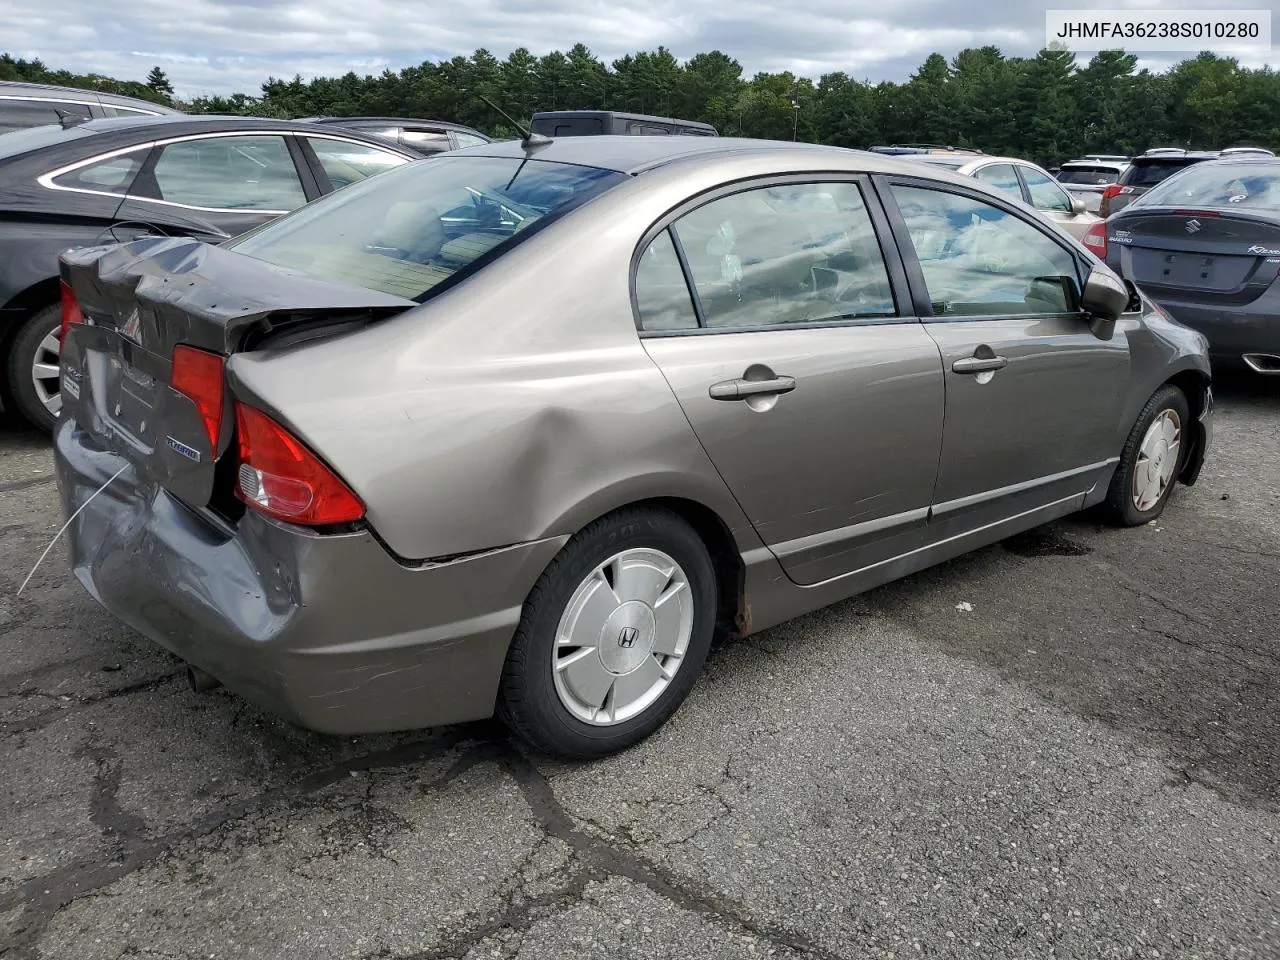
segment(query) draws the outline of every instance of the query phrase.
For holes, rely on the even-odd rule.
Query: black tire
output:
[[[627,508],[597,520],[573,537],[546,569],[530,593],[504,666],[499,693],[498,716],[519,736],[546,754],[569,760],[589,759],[617,752],[646,738],[677,710],[702,672],[716,622],[716,575],[708,551],[694,530],[676,514],[660,508]],[[620,552],[634,547],[661,550],[681,565],[693,599],[692,632],[678,671],[655,701],[637,715],[614,725],[598,726],[579,720],[561,701],[555,687],[552,662],[556,631],[563,613],[577,588],[592,571]]]
[[[61,306],[54,305],[36,312],[23,323],[9,345],[5,367],[10,397],[18,413],[39,429],[51,434],[57,423],[57,415],[50,413],[42,401],[32,380],[32,369],[42,342],[50,332],[57,332],[61,322]]]
[[[1159,389],[1143,408],[1125,444],[1102,509],[1106,520],[1118,526],[1138,526],[1159,518],[1164,511],[1194,443],[1194,427],[1187,398],[1178,387],[1167,385]],[[1173,473],[1173,478],[1154,504],[1145,511],[1140,511],[1132,495],[1135,472],[1138,468],[1140,447],[1150,425],[1167,409],[1176,415],[1181,426],[1178,460]]]

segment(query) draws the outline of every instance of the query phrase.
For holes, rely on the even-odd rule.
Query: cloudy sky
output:
[[[501,57],[520,45],[540,54],[582,41],[604,60],[664,44],[679,58],[717,48],[737,58],[749,73],[787,69],[813,77],[838,69],[868,80],[905,80],[931,51],[951,55],[967,46],[996,45],[1009,55],[1028,55],[1043,46],[1046,9],[1270,9],[1280,31],[1279,0],[913,0],[464,0],[458,3],[393,0],[107,0],[0,0],[0,48],[16,56],[41,58],[50,66],[141,80],[155,63],[163,66],[181,97],[239,91],[256,93],[265,78],[378,72],[486,48]],[[1273,54],[1240,55],[1241,62],[1253,66],[1272,61]],[[1144,63],[1158,68],[1180,55],[1152,54]]]

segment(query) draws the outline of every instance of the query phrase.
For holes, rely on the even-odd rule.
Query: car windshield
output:
[[[1140,201],[1145,206],[1168,206],[1242,208],[1280,210],[1280,163],[1228,163],[1197,165],[1167,180],[1147,193]]]
[[[1082,185],[1107,185],[1115,183],[1119,178],[1119,172],[1113,168],[1097,167],[1074,167],[1063,167],[1060,171],[1057,178],[1062,183]]]
[[[341,190],[294,213],[227,244],[238,252],[278,265],[422,302],[444,281],[493,260],[519,243],[539,222],[569,210],[628,178],[614,171],[544,161],[472,156],[442,156],[406,165]]]
[[[0,135],[0,159],[5,159],[91,135],[92,131],[84,129],[78,125],[65,128],[58,124],[49,124],[9,132]]]

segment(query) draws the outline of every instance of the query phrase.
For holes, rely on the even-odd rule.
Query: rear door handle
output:
[[[983,357],[974,356],[956,360],[953,364],[952,369],[955,373],[972,374],[1003,369],[1007,364],[1007,359],[1001,356]]]
[[[759,396],[779,395],[794,391],[796,387],[795,379],[788,376],[777,376],[771,379],[759,380],[737,379],[718,382],[709,387],[709,395],[712,399],[730,401]]]

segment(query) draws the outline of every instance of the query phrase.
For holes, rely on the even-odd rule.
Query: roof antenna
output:
[[[508,114],[486,97],[478,95],[479,99],[503,117],[517,130],[522,134],[521,145],[525,150],[529,150],[550,144],[554,141],[547,136],[535,133],[530,129],[511,118]]]

